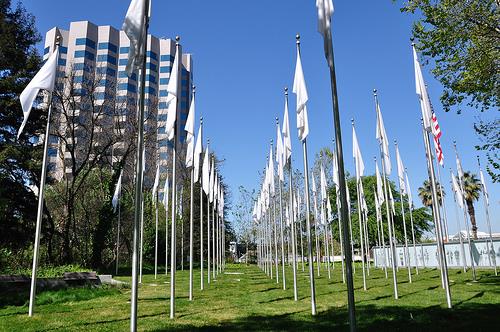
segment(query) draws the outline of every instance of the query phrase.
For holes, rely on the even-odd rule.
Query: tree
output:
[[[432,206],[433,201],[432,194],[432,189],[429,180],[425,180],[423,184],[423,186],[418,188],[418,195],[421,200],[423,205],[427,207],[428,207]],[[437,191],[437,195],[440,207],[442,205],[442,201],[443,197],[441,195],[442,192],[445,197],[445,191],[440,186],[439,182],[436,182],[436,186],[438,190]]]
[[[500,107],[500,82],[499,78],[500,64],[498,60],[500,56],[500,0],[442,0],[438,1],[426,0],[407,0],[401,9],[402,12],[412,13],[419,12],[422,18],[413,24],[413,35],[417,41],[417,46],[425,58],[433,60],[434,65],[433,74],[443,84],[444,90],[440,98],[445,111],[456,109],[457,113],[461,112],[464,106],[478,109],[482,112],[491,109],[497,111]],[[480,122],[475,126],[476,132],[483,142],[477,149],[486,151],[490,167],[487,169],[495,182],[500,180],[498,155],[492,151],[499,150],[500,124],[497,118],[489,122]]]
[[[41,59],[36,53],[35,44],[41,40],[35,26],[34,16],[27,12],[21,3],[12,8],[10,0],[0,0],[0,234],[5,235],[0,237],[0,247],[15,253],[29,250],[33,242],[33,238],[37,207],[36,186],[39,182],[41,167],[42,146],[38,141],[39,135],[43,133],[46,123],[46,109],[40,109],[37,102],[31,113],[30,119],[18,141],[17,132],[23,120],[23,114],[18,97],[40,67]],[[28,258],[29,255],[19,255]]]
[[[472,230],[474,239],[477,239],[477,225],[475,216],[474,201],[478,201],[482,189],[482,185],[476,174],[471,173],[473,172],[467,171],[469,172],[464,172],[463,181],[463,187],[465,199],[472,227]]]

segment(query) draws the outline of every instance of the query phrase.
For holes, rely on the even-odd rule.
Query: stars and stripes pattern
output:
[[[438,121],[435,113],[433,111],[432,116],[432,131],[434,138],[434,145],[435,149],[436,157],[440,165],[443,166],[444,164],[444,157],[442,149],[440,143],[440,138],[442,134],[442,133],[440,129]]]

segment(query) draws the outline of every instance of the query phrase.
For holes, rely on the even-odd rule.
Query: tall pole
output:
[[[493,263],[495,274],[495,276],[498,276],[496,257],[496,256],[493,244],[491,225],[489,214],[489,204],[486,190],[485,185],[485,183],[482,183],[483,202],[484,202],[485,212],[489,233],[489,237],[490,241],[491,249],[488,249],[488,256],[490,260],[490,266],[491,264],[491,258],[493,258]],[[481,176],[481,180],[484,180],[482,174],[482,173],[479,156],[477,156],[478,164]]]
[[[207,283],[210,284],[211,280],[211,252],[210,231],[210,200],[208,196],[207,203]],[[208,152],[208,148],[210,144],[210,139],[208,139],[207,142],[207,146],[206,153]],[[208,163],[210,166],[210,156],[208,156]],[[210,193],[210,189],[209,187],[209,191]],[[206,195],[209,196],[209,194]]]
[[[141,81],[139,107],[138,118],[138,138],[136,150],[136,175],[135,198],[135,210],[134,219],[133,242],[132,269],[131,311],[130,328],[131,332],[135,332],[137,329],[137,313],[138,291],[138,281],[137,274],[138,266],[139,224],[141,216],[142,181],[143,165],[144,130],[145,82],[146,55],[147,47],[147,40],[144,40],[144,48],[142,52],[142,60]],[[149,11],[150,1],[146,0],[146,3],[144,7],[145,27],[145,35],[147,39],[149,26]]]
[[[379,222],[380,226],[381,238],[381,242],[383,253],[384,265],[383,263],[385,275],[386,280],[388,277],[387,268],[388,262],[387,251],[385,245],[385,239],[383,223],[382,216],[382,206],[380,205],[379,207],[379,211],[380,215],[377,218]],[[374,159],[376,166],[377,164],[377,160],[375,156]],[[380,197],[377,198],[378,204],[380,204]]]
[[[168,221],[168,213],[169,211],[168,202],[165,198],[166,203],[167,203],[165,207],[165,276],[169,275],[168,274],[168,268],[169,262],[168,264],[169,257],[168,252],[169,254],[169,240]],[[164,191],[164,195],[168,195],[168,193]],[[168,182],[166,185],[167,189],[168,187]],[[167,182],[168,180],[168,175],[166,180]]]
[[[388,190],[389,190],[386,177],[386,167],[383,154],[382,142],[379,143],[381,157],[382,171],[383,182],[385,203],[386,203],[386,211],[388,227],[389,234],[390,258],[392,265],[393,284],[394,294],[395,299],[398,299],[398,291],[396,269],[396,258],[394,245],[393,240],[394,240],[393,235],[391,221],[391,212],[389,208]],[[377,111],[378,100],[377,95],[377,91],[378,90],[374,89],[374,94],[376,110]]]
[[[204,291],[204,240],[203,242],[204,235],[203,230],[204,232],[203,225],[203,192],[202,177],[203,175],[201,169],[202,162],[201,157],[201,153],[199,157],[200,159],[200,170],[199,174],[200,178],[199,183],[200,181],[200,289]],[[203,131],[203,117],[200,117],[200,136],[201,134],[200,140],[202,143]]]
[[[283,224],[283,192],[282,194],[283,188],[283,183],[282,179],[283,173],[283,168],[280,170],[281,174],[278,178],[279,186],[279,215],[280,229],[281,251],[282,278],[283,290],[286,290],[286,286],[285,265],[284,239]],[[276,118],[276,125],[279,130],[279,124],[277,116]],[[283,163],[283,156],[279,156]],[[277,167],[283,167],[282,164]]]
[[[276,203],[275,188],[272,188],[272,191],[269,193],[273,193],[271,197],[272,202],[273,218],[272,220],[274,237],[274,250],[275,272],[276,282],[278,285],[279,281],[279,270],[278,249],[278,238],[277,234],[276,217]],[[271,153],[273,150],[273,141],[271,138]],[[270,170],[272,173],[273,178],[275,174],[273,168],[272,170]],[[272,161],[273,156],[272,153],[270,157]],[[269,185],[270,189],[271,189],[271,182]]]
[[[156,190],[153,198],[155,201],[155,268],[154,266],[155,279],[157,279],[158,261],[158,224],[159,220],[158,209],[158,190]],[[159,163],[159,159],[157,162]]]
[[[409,201],[409,209],[411,226],[412,238],[413,250],[414,248],[415,264],[416,274],[418,275],[419,274],[418,265],[418,261],[416,245],[415,235],[413,217],[412,209],[413,207],[413,201]],[[409,183],[408,176],[407,168],[405,168],[405,175],[408,182]],[[410,191],[409,185],[408,183],[407,187],[408,186],[407,190]]]
[[[170,319],[175,318],[175,294],[176,260],[176,231],[177,197],[176,193],[177,183],[176,175],[177,161],[177,151],[179,144],[180,123],[179,119],[180,103],[181,98],[177,98],[176,119],[174,130],[174,147],[172,153],[172,158],[173,162],[172,169],[172,196],[171,203],[172,201],[171,216],[171,270],[170,293]],[[182,63],[180,40],[180,37],[176,35],[176,57],[178,57],[178,64],[180,68]],[[177,91],[179,91],[179,84],[177,81]]]
[[[190,220],[189,241],[190,245],[189,250],[189,300],[192,301],[193,299],[193,243],[194,221],[194,160],[195,156],[194,151],[196,149],[192,148],[192,165],[191,172],[190,195]],[[197,87],[193,86],[193,99],[194,99]],[[194,135],[192,139],[194,140]]]
[[[143,252],[144,230],[144,194],[141,188],[141,206],[140,227],[140,238],[139,259],[139,284],[143,283],[142,282],[143,266]],[[142,179],[142,183],[144,180],[144,170],[145,172],[144,168],[143,171],[140,176]]]
[[[32,317],[34,312],[36,289],[36,277],[39,258],[40,235],[41,231],[41,226],[43,215],[44,193],[48,160],[48,148],[50,131],[50,127],[52,108],[52,92],[48,98],[48,108],[47,121],[43,154],[42,166],[42,170],[39,189],[38,198],[37,219],[36,223],[35,236],[32,271],[29,305],[29,316]],[[56,44],[56,48],[59,48],[60,42],[58,37]]]
[[[437,194],[437,189],[435,176],[434,169],[433,159],[430,147],[429,133],[422,127],[424,134],[424,141],[426,150],[429,175],[431,185],[433,208],[434,206],[434,219],[436,227],[436,234],[438,249],[438,255],[440,256],[442,281],[444,285],[446,296],[448,308],[452,307],[451,299],[451,295],[449,287],[447,264],[445,250],[444,245],[442,239],[442,233],[440,221],[439,210],[439,202]]]
[[[216,278],[216,258],[215,251],[216,247],[215,238],[215,198],[212,202],[212,254],[212,277],[214,281]],[[215,177],[217,176],[214,169],[214,185],[215,183]],[[213,164],[215,168],[215,163],[213,163]],[[215,188],[211,189],[215,191]],[[214,193],[213,196],[214,198],[215,194]]]
[[[295,226],[294,227],[295,221],[295,215],[293,205],[293,196],[292,173],[292,159],[290,156],[289,163],[289,212],[290,224],[292,243],[292,268],[293,272],[294,290],[294,300],[298,302],[297,279],[297,271],[296,256],[297,258],[296,249]]]
[[[457,223],[457,229],[458,231],[461,250],[461,258],[464,274],[467,270],[467,267],[465,250],[461,232],[460,229],[460,225],[458,209],[457,204],[458,203],[457,199],[457,195],[453,187],[453,184],[450,179],[450,183],[454,192],[455,211],[455,215]],[[450,167],[450,172],[451,178],[453,178],[453,174],[451,169]]]
[[[443,186],[441,184],[438,189],[439,189],[442,200],[440,206],[442,208],[443,218],[442,228],[444,228],[444,234],[443,234],[446,241],[447,242],[449,241],[448,228],[448,220],[447,216],[445,203],[443,190]],[[439,164],[436,162],[437,169],[438,183],[442,184]]]
[[[120,238],[120,229],[121,219],[120,221],[121,215],[121,206],[120,202],[121,196],[121,187],[118,196],[118,203],[117,201],[118,207],[118,214],[117,231],[117,235],[116,254],[116,268],[115,275],[118,275],[119,263],[119,258]]]
[[[405,240],[405,255],[404,253],[405,258],[405,262],[407,266],[408,272],[409,283],[412,283],[412,279],[410,262],[408,245],[407,230],[405,216],[404,204],[403,195],[401,187],[401,181],[404,181],[404,179],[398,181],[399,190],[400,194],[401,205],[401,209],[403,220],[404,242]],[[397,142],[398,141],[394,140],[395,145],[397,150]],[[405,170],[401,170],[402,172]]]

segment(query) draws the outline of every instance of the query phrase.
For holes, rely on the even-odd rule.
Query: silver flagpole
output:
[[[440,168],[438,161],[436,161],[437,174],[438,178],[438,183],[440,184],[439,189],[441,197],[442,197],[441,206],[442,211],[443,215],[443,219],[442,228],[444,228],[444,234],[443,234],[447,242],[449,241],[448,228],[448,220],[447,216],[445,203],[442,183],[441,179]]]
[[[314,213],[314,221],[315,241],[316,256],[317,262],[317,274],[319,278],[320,276],[321,256],[321,251],[319,238],[318,229],[318,214],[317,201],[316,188],[313,188],[313,193]]]
[[[343,234],[342,223],[343,223],[341,219],[342,214],[341,213],[340,200],[339,195],[340,197],[340,190],[337,189],[337,212],[339,231],[339,235],[341,254],[342,278],[344,284],[345,282],[346,284],[345,262],[345,258],[344,249],[347,247],[343,245]]]
[[[385,244],[385,240],[383,223],[382,214],[382,208],[381,206],[379,207],[380,211],[380,220],[377,216],[377,220],[379,221],[380,226],[381,238],[381,242],[383,253],[384,265],[383,263],[385,275],[386,280],[388,277],[387,269],[388,261],[387,252]],[[377,164],[377,160],[375,156],[374,158],[375,164]],[[380,202],[380,198],[378,196],[377,198],[378,202]]]
[[[147,40],[145,40],[142,55],[142,60],[141,81],[138,120],[138,134],[136,162],[136,175],[135,198],[134,228],[133,233],[132,277],[131,302],[131,313],[130,328],[131,332],[135,332],[137,329],[137,313],[138,291],[138,257],[139,235],[139,225],[141,216],[142,198],[143,149],[144,145],[144,108],[145,104],[144,100],[145,90],[145,72],[146,62]],[[144,11],[145,23],[145,35],[147,39],[149,25],[149,13],[150,1],[146,0]]]
[[[175,286],[176,264],[176,229],[177,197],[176,193],[177,185],[176,173],[177,163],[177,158],[178,138],[180,131],[179,111],[180,111],[180,98],[177,98],[176,117],[174,132],[174,147],[172,153],[172,158],[173,162],[172,169],[172,196],[171,203],[172,201],[171,216],[171,271],[170,294],[170,319],[175,318]],[[176,35],[176,57],[179,57],[178,66],[181,67],[182,63],[182,52],[180,44],[180,37]],[[177,91],[179,91],[179,82],[177,82]]]
[[[199,157],[200,159],[199,177],[200,189],[200,289],[204,291],[204,245],[203,240],[204,236],[203,231],[204,231],[203,226],[203,185],[202,178],[203,174],[202,169],[202,164],[201,153]],[[203,117],[200,117],[200,136],[201,134],[200,140],[202,143],[203,121]],[[203,152],[203,147],[202,150]]]
[[[282,194],[283,188],[283,181],[281,180],[281,176],[278,176],[279,194],[279,216],[280,226],[281,254],[282,276],[283,290],[286,290],[286,286],[285,265],[284,239],[283,224],[283,199]],[[278,117],[276,117],[276,126],[279,127]],[[281,159],[283,164],[283,156],[280,156],[280,161]],[[279,171],[284,172],[283,168]],[[280,165],[277,166],[280,167]]]
[[[394,295],[395,299],[398,299],[398,291],[396,269],[396,263],[395,250],[393,242],[394,241],[391,222],[391,213],[389,207],[388,190],[389,190],[386,177],[386,169],[384,159],[382,145],[381,141],[379,145],[381,155],[382,173],[384,189],[384,194],[386,206],[386,210],[388,226],[389,234],[390,255],[389,257],[391,261],[392,265],[393,285],[394,291]],[[375,108],[377,111],[378,100],[377,95],[377,91],[378,90],[374,89],[374,93],[375,103],[376,107]]]
[[[143,264],[143,247],[144,227],[144,194],[141,188],[141,206],[140,227],[140,239],[139,260],[139,284],[142,284]],[[141,181],[143,184],[144,180],[144,176],[142,172],[141,177]],[[144,168],[143,171],[144,173]]]
[[[158,212],[158,202],[159,204],[158,197],[158,188],[155,193],[153,198],[155,201],[155,269],[155,279],[157,279],[158,261],[158,217],[159,219]],[[159,163],[159,159],[157,162]]]
[[[193,245],[194,211],[194,160],[195,156],[194,151],[194,147],[193,145],[192,154],[192,166],[191,173],[190,196],[190,222],[189,239],[190,243],[189,254],[189,270],[190,268],[189,275],[189,300],[192,301],[193,299]],[[192,98],[194,99],[197,87],[193,86],[193,94]],[[195,144],[194,135],[192,144]]]
[[[331,279],[330,261],[330,257],[328,243],[328,237],[327,230],[328,226],[327,209],[325,205],[324,210],[324,217],[325,223],[323,228],[324,238],[324,243],[325,253],[327,257],[326,264],[327,262],[327,266],[328,278]],[[326,205],[326,200],[327,199],[323,200],[323,204]],[[320,264],[320,262],[317,263]]]
[[[299,223],[300,231],[300,240],[301,256],[301,260],[302,272],[306,271],[305,270],[304,263],[304,259],[303,240],[303,230],[301,216],[301,204],[298,202],[297,207],[297,214]],[[299,186],[297,189],[297,202],[298,200],[299,202],[299,197],[300,193]]]
[[[472,251],[472,243],[473,243],[470,236],[470,230],[467,217],[467,213],[465,209],[466,204],[464,187],[462,182],[463,180],[460,174],[458,174],[458,180],[461,192],[462,192],[463,205],[464,221],[466,227],[467,237],[469,248],[469,254],[472,273],[473,279],[473,281],[476,281],[476,272],[474,259]],[[457,160],[458,158],[458,152],[456,146],[456,141],[453,142],[456,156]]]
[[[354,250],[352,226],[352,221],[350,207],[350,200],[349,200],[347,205],[348,213],[349,232],[351,255],[351,261],[353,265],[353,274],[357,273],[356,272],[356,268],[354,263],[355,255]],[[348,189],[347,182],[347,177],[346,180],[346,196],[347,198],[349,187]]]
[[[365,247],[367,266],[367,276],[370,276],[371,258],[369,247],[369,240],[368,225],[367,227],[368,220],[367,211],[362,211],[362,217],[364,233]]]
[[[413,247],[414,251],[415,261],[416,274],[419,275],[418,264],[419,266],[418,261],[416,245],[415,235],[413,217],[412,211],[413,205],[413,201],[409,201],[409,209],[411,226],[412,238]],[[408,174],[406,166],[405,169],[405,176],[408,177]],[[410,188],[407,188],[408,191],[410,191]]]
[[[168,254],[169,244],[168,240],[169,236],[168,227],[168,211],[169,213],[168,202],[165,207],[165,276],[169,275],[168,274],[168,260],[169,256]],[[165,195],[168,193],[164,192],[164,196]],[[168,176],[166,180],[167,182],[168,180]],[[168,182],[166,186],[168,187]]]
[[[404,253],[405,258],[405,262],[407,266],[408,271],[409,283],[412,283],[412,279],[410,262],[408,244],[407,231],[405,217],[404,203],[402,190],[401,189],[401,184],[399,180],[398,182],[400,195],[401,205],[401,209],[403,220],[404,242],[405,240],[405,255]],[[394,140],[394,143],[397,150],[397,142],[398,141]]]
[[[215,251],[216,247],[215,242],[215,203],[216,205],[215,196],[215,192],[213,195],[214,199],[212,203],[212,221],[211,219],[212,225],[212,254],[212,277],[214,281],[216,278],[216,262]],[[215,183],[215,177],[217,176],[214,169],[214,185]],[[215,161],[213,164],[215,168]]]
[[[274,193],[271,197],[272,202],[273,216],[272,222],[274,239],[274,254],[276,283],[278,284],[279,282],[279,273],[278,252],[278,241],[277,237],[276,216],[276,198]],[[271,138],[270,142],[271,146],[271,151],[273,151],[273,141]],[[273,168],[272,170],[270,170],[272,173],[273,178],[275,174],[274,169]],[[270,194],[271,194],[271,184],[269,184]],[[270,158],[274,158],[275,157],[271,154]],[[272,188],[273,190],[272,192],[275,193],[275,188]]]
[[[210,204],[209,193],[207,193],[207,283],[210,284],[211,280],[211,252],[210,233]],[[207,154],[208,150],[210,143],[210,139],[207,139],[207,147],[206,152]],[[208,156],[208,162],[210,168],[210,156]],[[209,187],[209,191],[210,193],[210,189]],[[210,175],[210,170],[209,173]]]
[[[490,267],[491,265],[491,257],[493,257],[493,264],[495,272],[495,276],[498,276],[496,257],[493,244],[492,235],[491,224],[489,214],[489,206],[487,194],[486,189],[483,182],[483,184],[482,189],[485,212],[487,223],[489,231],[489,237],[490,241],[491,249],[488,250],[488,256],[490,260]],[[482,172],[480,162],[479,156],[477,156],[478,164],[481,176],[481,180],[483,180]]]
[[[289,213],[291,234],[292,248],[292,268],[293,272],[294,290],[294,300],[298,302],[297,279],[296,249],[295,228],[295,215],[293,205],[293,197],[292,174],[292,159],[290,156],[289,163],[289,202],[290,206]],[[287,92],[285,96],[288,96]]]
[[[455,215],[457,223],[457,227],[461,249],[461,258],[464,274],[467,270],[467,267],[465,250],[461,232],[460,227],[459,214],[457,204],[458,204],[455,189],[454,191],[452,180],[450,180],[450,184],[454,193],[453,198],[454,196],[455,208]],[[451,178],[454,176],[450,167],[450,172]]]
[[[32,273],[29,304],[29,317],[33,317],[35,303],[36,289],[36,277],[38,265],[41,227],[43,215],[44,191],[45,187],[48,158],[48,149],[50,130],[50,125],[52,110],[52,91],[48,98],[48,108],[47,121],[43,154],[42,169],[38,197],[37,218],[35,232],[35,239],[33,256]],[[60,38],[59,35],[56,39],[56,48],[55,53],[57,51],[60,45]]]
[[[121,186],[120,189],[118,197],[118,203],[117,201],[118,207],[118,216],[117,231],[117,235],[116,254],[116,269],[115,274],[118,275],[119,263],[119,257],[120,237],[120,225],[121,219],[120,221],[121,215],[121,206],[120,202],[121,196]]]
[[[220,217],[219,213],[220,213],[217,200],[214,201],[216,208],[216,215],[215,213],[216,221],[216,262],[217,264],[216,273],[219,274],[220,268]],[[219,196],[218,199],[220,199]]]
[[[422,128],[424,136],[424,141],[426,150],[427,160],[428,169],[431,187],[432,194],[433,210],[434,219],[436,227],[436,234],[438,249],[438,253],[440,261],[441,274],[442,280],[446,295],[448,308],[452,307],[451,299],[451,295],[449,287],[447,264],[445,250],[444,245],[442,239],[442,233],[440,221],[439,210],[439,202],[437,194],[437,189],[435,176],[434,169],[433,158],[430,147],[429,133],[425,129],[422,122]]]

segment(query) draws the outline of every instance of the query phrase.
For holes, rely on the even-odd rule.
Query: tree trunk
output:
[[[469,214],[472,227],[473,237],[475,239],[477,239],[477,228],[475,216],[475,210],[472,201],[467,200],[466,203],[467,203],[468,211]]]

